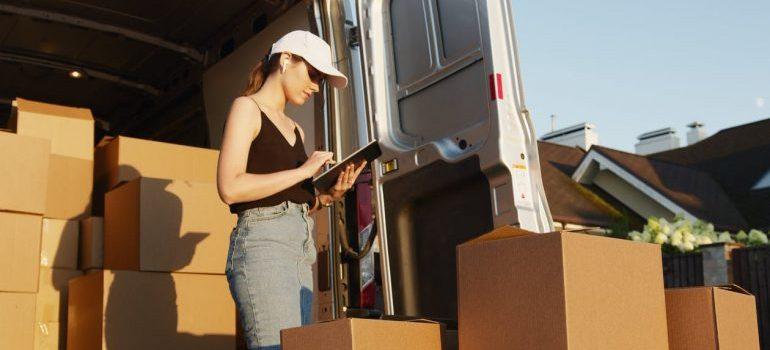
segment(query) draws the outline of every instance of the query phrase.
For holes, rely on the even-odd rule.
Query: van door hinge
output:
[[[348,43],[349,47],[354,48],[358,47],[360,44],[360,38],[361,38],[359,29],[358,25],[353,27],[349,27],[348,30]]]

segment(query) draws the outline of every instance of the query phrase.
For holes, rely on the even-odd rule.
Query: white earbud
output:
[[[281,72],[282,74],[285,73],[286,67],[286,63],[284,62],[281,67]]]

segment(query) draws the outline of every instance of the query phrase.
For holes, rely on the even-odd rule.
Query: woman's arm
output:
[[[255,118],[254,115],[260,115],[260,109],[245,97],[239,97],[234,101],[226,122],[219,159],[217,173],[217,184],[220,197],[226,205],[257,200],[268,197],[286,189],[310,177],[314,172],[305,165],[299,168],[267,174],[251,174],[246,172],[249,150],[253,140],[259,132],[261,127],[261,118]],[[330,153],[327,159],[332,158]]]
[[[352,188],[357,178],[368,162],[364,161],[357,168],[350,164],[341,172],[335,185],[330,189],[330,193],[322,193],[315,196],[315,203],[309,212],[312,213],[321,209],[323,204],[327,204],[336,201],[341,201],[344,197],[346,192]]]

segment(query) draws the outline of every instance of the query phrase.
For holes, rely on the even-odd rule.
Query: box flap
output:
[[[718,349],[760,350],[760,347],[755,298],[738,287],[738,289],[730,288],[732,286],[722,287],[721,286],[712,288],[713,294],[713,304],[715,319],[714,319],[718,337]]]
[[[478,243],[488,241],[522,236],[535,234],[536,233],[516,227],[508,225],[505,226],[502,226],[487,233],[470,240],[459,245],[461,246],[468,244]]]
[[[425,318],[413,317],[405,316],[383,315],[379,320],[394,321],[413,322],[420,323],[424,323],[437,324],[441,325],[442,323],[438,321]]]
[[[710,290],[716,288],[728,291],[736,292],[741,294],[752,295],[752,294],[741,287],[735,284],[728,284],[730,285],[710,286],[694,286],[680,287],[666,288],[667,291],[671,290],[672,291],[680,290],[697,289],[708,289]]]
[[[734,292],[748,295],[752,295],[751,293],[739,286],[735,284],[731,284],[729,285],[718,286],[714,287],[717,288],[725,290]]]
[[[530,231],[517,227],[509,225],[505,225],[491,231],[461,244],[460,246],[468,244],[478,243],[488,241],[524,236],[528,235],[537,234],[537,232]],[[589,231],[593,228],[577,228],[573,229],[567,229],[558,231],[548,232],[549,233],[573,233]]]
[[[89,109],[85,108],[70,107],[39,102],[17,98],[13,103],[14,106],[21,111],[69,118],[85,120],[93,120],[93,117]]]
[[[323,323],[339,321],[348,320],[346,321],[365,320],[393,321],[400,322],[409,322],[420,323],[437,324],[441,325],[441,322],[424,318],[403,318],[395,317],[371,318],[349,317],[341,317],[343,318],[328,320],[319,320],[314,323]]]
[[[96,148],[102,147],[106,145],[113,141],[116,137],[108,135],[106,135],[102,137],[95,147]]]

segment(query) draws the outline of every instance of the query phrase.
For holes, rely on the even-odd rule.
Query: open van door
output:
[[[524,102],[518,62],[511,2],[503,0],[358,0],[357,9],[365,102],[371,136],[380,141],[384,155],[373,166],[373,184],[381,255],[384,305],[386,314],[456,320],[456,245],[502,225],[515,225],[537,232],[547,232],[553,228],[541,178],[535,132]]]
[[[330,43],[340,69],[350,75],[351,84],[347,90],[327,90],[317,130],[328,130],[318,137],[328,148],[343,157],[373,139],[380,140],[383,156],[372,165],[372,184],[380,258],[383,307],[386,314],[456,320],[456,245],[502,225],[512,224],[537,232],[551,231],[552,223],[540,175],[536,137],[524,101],[517,59],[511,4],[502,0],[360,0],[328,1],[314,0],[310,12],[316,31]],[[355,292],[357,288],[347,274],[358,275],[357,264],[346,263],[339,255],[339,231],[356,240],[355,226],[352,221],[356,201],[347,201],[329,216],[330,235],[328,275],[319,279],[330,280],[329,292],[335,297],[334,318],[347,307],[357,307],[343,299],[346,291]]]

